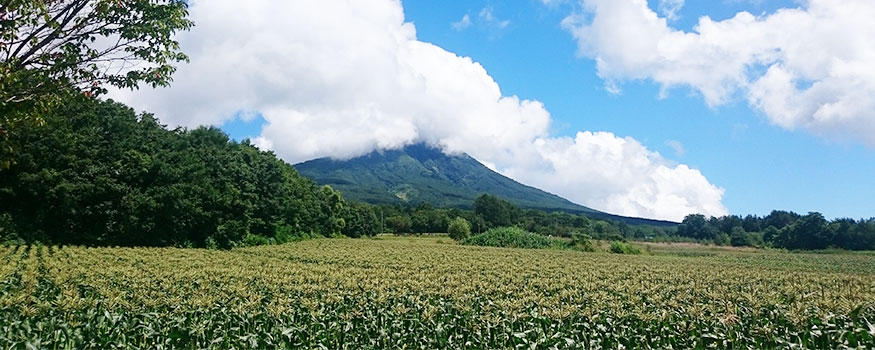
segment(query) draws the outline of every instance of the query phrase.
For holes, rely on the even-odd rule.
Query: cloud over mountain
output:
[[[721,201],[723,190],[712,184],[697,170],[671,163],[633,139],[619,137],[607,132],[581,132],[574,138],[550,136],[551,115],[540,102],[502,94],[499,86],[479,63],[417,39],[414,25],[405,22],[401,2],[388,0],[335,1],[255,1],[192,0],[190,10],[197,27],[179,36],[183,50],[191,56],[191,63],[179,68],[171,88],[130,92],[116,91],[111,96],[156,114],[163,122],[173,125],[221,124],[242,113],[260,112],[267,122],[255,142],[292,163],[324,156],[343,158],[361,155],[375,149],[391,149],[422,141],[442,147],[447,153],[465,152],[518,181],[550,191],[591,207],[623,215],[677,220],[694,211],[717,216],[727,212]]]

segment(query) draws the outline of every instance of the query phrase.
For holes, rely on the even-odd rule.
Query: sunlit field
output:
[[[875,257],[864,254],[805,254],[655,246],[647,254],[632,256],[562,250],[532,250],[460,246],[445,238],[381,237],[377,239],[318,239],[276,246],[261,246],[228,251],[166,248],[103,248],[28,246],[0,247],[0,347],[81,347],[202,348],[255,347],[316,348],[456,348],[469,347],[502,348],[649,348],[752,348],[796,346],[816,348],[875,347]]]

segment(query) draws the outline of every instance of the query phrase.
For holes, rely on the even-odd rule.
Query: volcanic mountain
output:
[[[631,224],[642,224],[662,226],[675,224],[665,221],[617,216],[576,204],[556,195],[520,183],[491,170],[467,154],[447,155],[440,150],[421,144],[414,144],[398,150],[375,151],[366,155],[346,160],[322,158],[296,164],[295,168],[303,175],[312,179],[321,185],[326,184],[341,192],[345,198],[373,204],[412,204],[428,203],[436,207],[470,208],[475,198],[484,193],[495,195],[523,208],[537,209],[551,212],[558,211],[581,214],[596,218],[617,220]]]

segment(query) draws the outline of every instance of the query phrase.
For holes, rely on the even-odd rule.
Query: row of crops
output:
[[[460,246],[431,239],[336,240],[322,239],[277,246],[265,246],[224,251],[164,248],[101,248],[22,246],[0,248],[0,348],[14,347],[245,348],[457,348],[461,347],[524,348],[734,348],[793,347],[826,348],[875,346],[875,258],[863,255],[804,255],[781,253],[730,253],[704,257],[652,256],[624,256],[567,251],[506,249]]]

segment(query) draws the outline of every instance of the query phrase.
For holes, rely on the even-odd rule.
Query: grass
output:
[[[632,348],[826,348],[875,346],[875,261],[865,254],[804,254],[773,251],[704,250],[710,256],[689,256],[701,249],[672,247],[672,254],[662,254],[659,247],[653,255],[592,254],[568,250],[495,248],[454,244],[445,237],[418,238],[382,236],[378,239],[316,239],[275,246],[248,247],[229,251],[167,248],[100,248],[33,246],[0,247],[0,347],[5,348],[131,348],[229,348],[233,347],[328,348]]]

